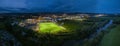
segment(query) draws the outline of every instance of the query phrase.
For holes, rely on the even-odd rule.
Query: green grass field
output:
[[[55,23],[49,22],[45,22],[47,23],[40,23],[39,25],[39,29],[40,31],[38,32],[43,33],[53,33],[51,34],[57,33],[61,31],[64,31],[66,29],[64,27],[60,26],[59,26]]]
[[[104,36],[100,45],[101,46],[120,46],[120,25],[117,26],[117,27],[111,30],[111,32],[110,32]]]

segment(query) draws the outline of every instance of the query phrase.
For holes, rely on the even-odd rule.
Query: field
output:
[[[38,32],[43,33],[52,33],[52,34],[65,30],[65,28],[54,23],[50,22],[45,22],[47,23],[40,23],[39,25],[39,29],[40,31]]]
[[[102,41],[100,45],[101,46],[120,46],[120,25],[119,25],[113,29],[107,34],[104,36]]]
[[[103,20],[104,19],[95,18],[91,18],[83,21],[77,20],[64,20],[56,22],[57,23],[51,22],[42,22],[37,25],[39,29],[39,31],[37,32],[30,29],[29,29],[22,27],[18,26],[20,25],[11,26],[9,20],[7,20],[4,22],[5,28],[5,29],[9,30],[7,31],[12,33],[11,34],[15,35],[15,36],[23,45],[28,46],[39,46],[37,45],[46,46],[60,46],[67,45],[65,46],[70,45],[75,45],[75,43],[71,44],[69,43],[74,41],[77,42],[80,40],[82,40],[89,36],[89,35],[94,33],[96,30],[97,29],[103,26],[107,21]],[[22,32],[25,32],[26,33],[23,37]],[[35,41],[32,41],[31,38],[34,39],[35,37]],[[2,23],[1,25],[3,25]],[[41,44],[38,44],[39,43]]]

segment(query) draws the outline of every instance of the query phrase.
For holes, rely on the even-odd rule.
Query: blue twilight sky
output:
[[[25,10],[20,10],[22,7],[22,9],[26,9],[30,12],[34,12],[32,11],[39,12],[80,12],[95,13],[120,13],[120,2],[119,4],[120,0],[0,0],[0,8],[5,9],[11,11],[20,11],[18,12],[23,11]],[[1,12],[4,10],[1,11],[0,9],[0,13]]]

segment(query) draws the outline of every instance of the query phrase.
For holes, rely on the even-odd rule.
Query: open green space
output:
[[[100,46],[120,46],[120,25],[119,25],[113,29],[107,34],[104,36],[101,42]]]
[[[58,22],[59,24],[64,23],[62,26],[66,28],[67,30],[72,31],[80,30],[83,26],[83,23],[82,25],[81,21],[69,20],[65,20]],[[85,26],[85,25],[84,24],[84,26]]]
[[[89,19],[85,21],[75,20],[66,20],[58,21],[57,23],[51,22],[43,22],[39,23],[39,30],[37,34],[36,31],[30,30],[32,29],[27,29],[23,27],[18,26],[20,25],[12,26],[10,26],[10,23],[8,24],[7,25],[8,21],[6,21],[6,26],[4,27],[8,27],[6,29],[8,28],[8,30],[10,32],[14,35],[15,35],[15,36],[23,45],[28,46],[35,46],[39,45],[44,46],[62,46],[63,44],[67,44],[68,41],[72,42],[70,41],[74,40],[78,40],[86,38],[88,36],[90,35],[88,34],[92,34],[97,28],[98,27],[101,25],[102,25],[104,25],[99,22],[104,22],[102,21],[98,21],[97,19],[91,20],[89,22]],[[31,38],[36,38],[37,43],[31,40]],[[23,36],[22,34],[21,36],[22,32],[24,32],[27,34]],[[9,28],[11,28],[12,27],[12,30],[10,29]],[[99,24],[100,24],[99,26],[98,24]],[[95,20],[97,21],[94,21]],[[38,44],[39,43],[41,44]]]
[[[38,32],[43,33],[57,33],[61,31],[64,31],[66,29],[64,27],[60,26],[55,23],[49,22],[45,22],[47,23],[40,23],[39,25],[39,29],[40,31]]]

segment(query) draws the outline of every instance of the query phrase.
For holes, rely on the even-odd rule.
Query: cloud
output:
[[[26,5],[26,0],[0,0],[0,7],[4,7],[15,8],[26,8],[27,4]]]
[[[99,0],[96,2],[98,2],[96,6],[96,12],[101,13],[118,13],[120,8],[120,2],[119,4],[120,0]]]
[[[18,11],[22,9],[16,9],[19,8],[23,8],[24,10],[24,8],[31,11],[32,12],[33,11],[44,12],[45,11],[50,12],[54,11],[52,12],[91,12],[100,13],[104,13],[105,12],[106,13],[119,12],[120,10],[119,11],[120,7],[120,2],[119,4],[120,0],[0,0],[0,7],[8,9],[6,8],[8,8],[12,10],[17,10]]]
[[[53,5],[54,5],[56,0],[28,0],[26,1],[27,7],[32,8],[46,8],[46,9],[51,7],[48,6]]]

